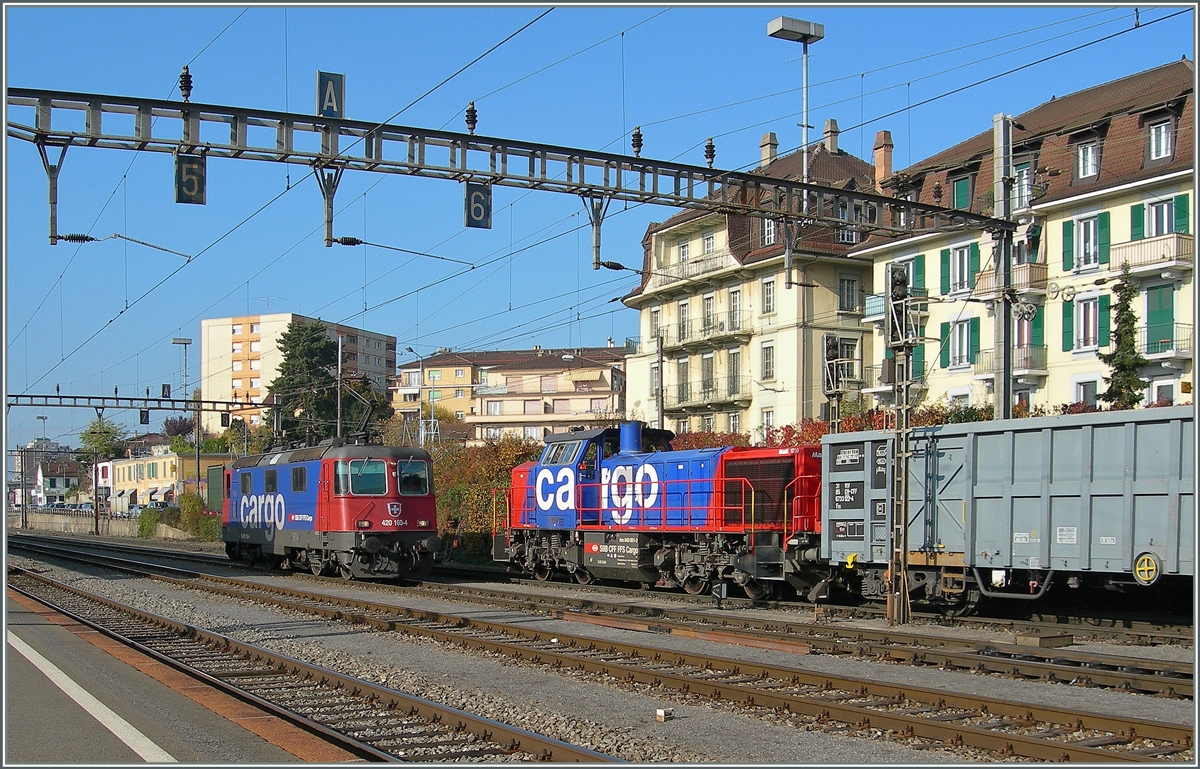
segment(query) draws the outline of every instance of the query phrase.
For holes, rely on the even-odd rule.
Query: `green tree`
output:
[[[384,432],[394,413],[387,393],[382,393],[372,388],[368,379],[364,377],[344,381],[341,389],[342,405],[342,436],[359,430],[359,424],[363,425],[362,429],[371,435],[378,435]]]
[[[193,444],[188,441],[184,435],[175,435],[172,440],[170,447],[171,452],[176,454],[183,455],[194,453],[195,448]]]
[[[1131,307],[1140,290],[1132,279],[1129,266],[1126,262],[1122,268],[1121,281],[1113,288],[1117,301],[1113,308],[1115,319],[1111,352],[1098,354],[1099,359],[1112,369],[1111,376],[1105,376],[1104,381],[1109,387],[1097,397],[1115,408],[1133,408],[1142,402],[1144,392],[1150,383],[1139,376],[1138,370],[1149,363],[1138,350],[1136,344],[1136,333],[1137,317]]]
[[[325,326],[318,322],[308,323],[293,321],[279,338],[278,347],[283,356],[278,376],[267,386],[275,404],[267,414],[272,424],[278,424],[281,438],[316,440],[333,436],[336,424],[336,380],[331,372],[337,363],[337,344],[327,336]]]
[[[123,454],[128,436],[127,430],[124,426],[102,416],[98,416],[90,422],[80,434],[80,441],[81,447],[89,452],[96,452],[100,461],[108,460]]]

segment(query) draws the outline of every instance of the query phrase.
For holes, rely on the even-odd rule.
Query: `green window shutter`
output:
[[[890,359],[894,358],[894,351],[890,348],[885,348],[884,355],[885,359]]]
[[[925,280],[925,254],[918,254],[913,261],[913,289],[925,289],[926,285]]]
[[[1174,232],[1184,234],[1189,234],[1189,216],[1190,210],[1189,195],[1185,193],[1175,197],[1174,202]]]
[[[912,379],[923,379],[925,375],[925,344],[917,344],[914,348],[913,352]],[[919,337],[923,337],[925,332],[925,326],[920,326],[918,333]]]
[[[950,249],[943,249],[940,253],[940,269],[941,267],[940,280],[941,294],[947,296],[950,292],[951,277],[950,272]]]
[[[949,340],[950,328],[950,323],[944,321],[941,325],[941,344],[939,362],[940,367],[943,369],[949,368],[950,358]]]
[[[980,320],[978,317],[970,318],[969,333],[969,362],[974,364],[980,347]]]
[[[1098,327],[1099,337],[1098,344],[1102,347],[1106,347],[1110,345],[1110,316],[1111,296],[1107,294],[1099,296],[1098,307]]]
[[[1073,335],[1073,330],[1074,308],[1073,301],[1064,301],[1062,307],[1062,351],[1072,351],[1074,342]]]
[[[974,242],[970,244],[969,259],[969,285],[974,290],[976,282],[976,276],[980,269],[980,248],[978,242]]]
[[[1100,213],[1097,218],[1098,222],[1098,239],[1099,250],[1098,259],[1100,264],[1108,264],[1110,260],[1110,213],[1106,211]]]
[[[1029,259],[1032,264],[1038,262],[1038,257],[1040,246],[1040,240],[1042,229],[1041,225],[1033,224],[1029,231]]]
[[[1063,270],[1068,271],[1073,268],[1073,238],[1075,225],[1073,221],[1068,220],[1063,222],[1063,226],[1062,230],[1063,240],[1062,252],[1063,256]]]
[[[1031,323],[1031,346],[1038,347],[1044,346],[1044,306],[1038,305],[1036,308],[1036,313]]]
[[[1143,204],[1136,204],[1131,207],[1130,221],[1131,231],[1131,240],[1139,240],[1144,239],[1145,208]]]

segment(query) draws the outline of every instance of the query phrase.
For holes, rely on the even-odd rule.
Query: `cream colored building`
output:
[[[794,423],[805,417],[819,417],[825,404],[823,335],[836,335],[843,377],[852,388],[861,376],[861,360],[870,358],[871,335],[862,324],[863,297],[872,287],[871,259],[847,255],[862,233],[819,227],[801,232],[794,259],[792,287],[784,270],[783,234],[773,220],[688,210],[649,227],[643,241],[642,285],[622,301],[640,312],[640,338],[636,352],[628,356],[627,416],[663,426],[674,431],[712,431],[746,433],[760,440],[766,428]],[[836,122],[827,121],[825,140],[809,154],[810,180],[818,184],[865,192],[875,188],[874,167],[838,148]],[[779,178],[801,179],[802,155],[776,156],[776,135],[767,133],[761,144],[762,162],[758,173]],[[891,142],[885,131],[877,140],[876,161],[890,166]]]
[[[1113,287],[1127,262],[1140,291],[1132,309],[1138,317],[1137,347],[1149,363],[1139,373],[1150,382],[1145,402],[1191,400],[1194,296],[1192,277],[1195,191],[1193,169],[1193,63],[1185,60],[1052,100],[1014,118],[1012,217],[1019,223],[1010,272],[1016,298],[1034,309],[1033,317],[1013,321],[1013,402],[1044,407],[1080,402],[1095,403],[1110,371],[1097,355],[1111,350]],[[992,236],[976,230],[958,233],[894,238],[874,235],[853,254],[874,261],[875,285],[883,287],[888,264],[907,263],[912,288],[929,292],[928,311],[921,316],[925,341],[914,353],[914,366],[927,402],[944,397],[957,404],[996,404],[996,310],[1000,281]],[[882,186],[891,195],[990,214],[993,184],[991,129],[890,177]],[[876,355],[866,368],[864,389],[884,405],[892,401],[882,336],[884,297],[867,296],[864,324],[874,332]]]
[[[164,502],[174,506],[179,495],[187,491],[196,492],[197,458],[194,454],[181,455],[168,452],[158,452],[153,455],[111,460],[111,492],[108,503],[110,510],[121,513],[128,512],[131,504],[144,505],[154,502]],[[199,458],[201,493],[206,482],[207,467],[217,465],[226,465],[232,462],[233,454],[201,454]]]
[[[293,313],[206,319],[201,322],[201,384],[204,400],[239,401],[249,404],[245,409],[233,411],[233,417],[242,417],[252,425],[262,424],[264,409],[259,406],[268,393],[267,388],[276,377],[283,357],[278,347],[278,339],[293,321],[323,323],[331,340],[342,338],[342,366],[344,378],[366,375],[376,390],[386,392],[396,367],[396,340],[394,336],[313,319]],[[221,432],[220,414],[204,412],[202,427],[210,433]]]

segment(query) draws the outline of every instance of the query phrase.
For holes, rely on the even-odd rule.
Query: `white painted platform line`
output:
[[[75,682],[52,663],[18,637],[11,630],[7,632],[7,643],[20,653],[102,725],[146,761],[154,763],[177,762],[175,758],[98,700]]]

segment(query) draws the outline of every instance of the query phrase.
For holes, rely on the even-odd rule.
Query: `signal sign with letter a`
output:
[[[491,229],[491,218],[492,202],[490,185],[468,182],[466,186],[465,213],[465,226],[469,228],[476,228]]]

